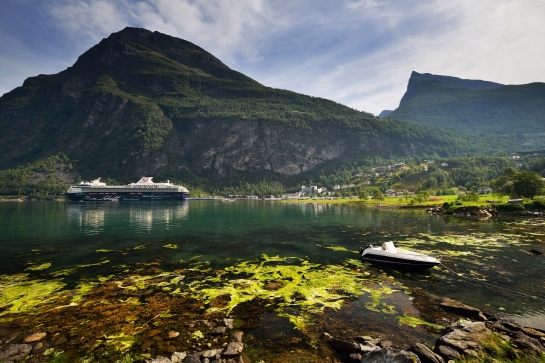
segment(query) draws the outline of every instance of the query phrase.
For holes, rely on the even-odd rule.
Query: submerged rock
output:
[[[24,339],[24,343],[28,343],[40,341],[48,335],[44,332],[38,332],[28,336]]]
[[[28,344],[14,344],[9,346],[6,350],[0,352],[0,361],[7,363],[10,362],[16,362],[20,361],[26,357],[30,353],[32,349],[32,345]]]
[[[147,363],[209,363],[215,362],[219,363],[236,362],[240,362],[244,361],[244,357],[243,350],[244,346],[242,342],[243,331],[236,331],[231,335],[229,343],[223,348],[212,348],[207,350],[190,353],[184,352],[174,352],[170,359],[165,357],[160,356],[153,359]]]
[[[484,321],[488,320],[484,314],[479,310],[452,299],[445,298],[440,302],[440,306],[448,310],[450,310],[459,314],[466,317],[480,321]]]

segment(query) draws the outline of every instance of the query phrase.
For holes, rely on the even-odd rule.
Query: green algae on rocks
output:
[[[40,279],[30,280],[27,274],[19,274],[10,276],[4,275],[0,276],[0,317],[12,313],[19,313],[31,311],[40,305],[44,304],[54,299],[61,290],[65,287],[65,283],[58,279],[50,280],[44,280]]]
[[[431,323],[416,317],[410,316],[409,316],[405,314],[405,315],[397,317],[396,319],[400,324],[412,327],[414,328],[420,325],[423,325],[428,326],[438,331],[442,329],[444,329],[444,327],[438,324]]]
[[[47,263],[37,264],[32,264],[24,270],[27,271],[40,271],[45,270],[51,267],[52,264],[49,262],[45,262]]]
[[[210,305],[209,312],[219,311],[230,314],[235,307],[243,303],[258,299],[273,302],[278,315],[287,317],[298,329],[304,328],[309,314],[322,312],[325,308],[340,309],[346,300],[367,293],[361,283],[366,280],[360,271],[341,265],[319,265],[299,258],[271,256],[263,255],[260,262],[243,262],[227,268],[222,272],[218,272],[220,284],[214,284],[205,280],[193,281],[190,285],[194,297],[203,299]]]

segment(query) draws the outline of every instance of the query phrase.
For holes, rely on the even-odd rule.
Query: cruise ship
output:
[[[138,182],[120,186],[110,186],[105,183],[100,181],[100,178],[87,182],[83,182],[69,188],[66,194],[71,201],[181,201],[189,199],[189,193],[188,189],[180,185],[175,185],[168,181],[165,183],[156,183],[152,181],[153,177],[142,177]]]

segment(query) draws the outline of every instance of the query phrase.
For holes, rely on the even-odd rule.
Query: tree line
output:
[[[426,163],[420,158],[407,156],[403,159],[383,158],[375,156],[349,163],[325,165],[305,174],[292,177],[283,177],[262,173],[241,173],[221,179],[215,179],[213,185],[195,177],[177,181],[194,191],[194,196],[215,195],[234,195],[279,196],[283,194],[299,191],[302,185],[315,185],[326,188],[334,196],[341,197],[356,196],[362,198],[383,199],[386,191],[414,179],[412,187],[403,188],[413,193],[413,199],[433,195],[444,195],[453,194],[457,188],[468,192],[463,196],[468,198],[475,194],[479,186],[490,186],[497,195],[507,195],[513,198],[523,197],[532,198],[544,192],[545,157],[524,157],[514,160],[505,156],[489,157],[472,157],[437,159],[432,163]],[[63,195],[69,186],[74,184],[78,177],[76,161],[70,160],[66,154],[60,153],[16,168],[0,171],[0,195],[9,196],[27,196],[45,198]],[[384,172],[391,165],[403,162],[410,166],[394,172]],[[343,186],[343,189],[334,190],[336,186]]]

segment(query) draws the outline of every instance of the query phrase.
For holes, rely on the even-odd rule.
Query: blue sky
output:
[[[21,85],[26,78],[40,74],[55,74],[72,65],[80,55],[104,38],[128,25],[161,32],[193,42],[217,57],[230,67],[249,76],[264,85],[333,100],[356,109],[377,114],[384,109],[396,109],[404,92],[412,71],[491,81],[507,84],[521,84],[545,81],[545,0],[539,0],[0,0],[0,95]]]

